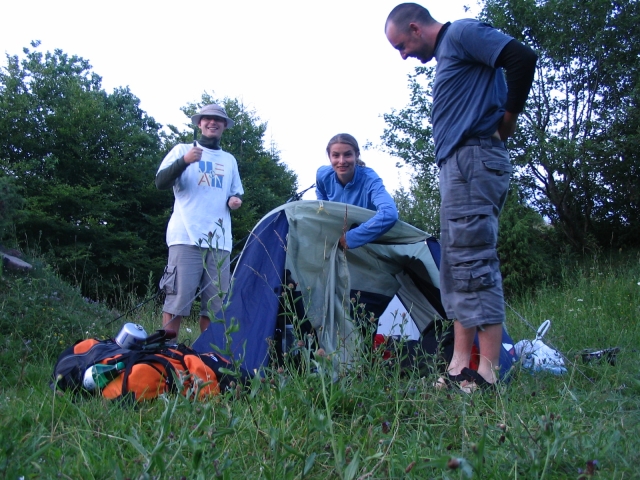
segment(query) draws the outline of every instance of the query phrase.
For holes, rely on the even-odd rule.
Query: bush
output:
[[[545,223],[540,215],[521,201],[515,186],[509,193],[506,204],[500,218],[500,229],[498,245],[498,252],[501,262],[501,268],[505,293],[509,296],[522,294],[535,289],[545,283],[552,284],[557,280],[560,271],[557,250],[552,239],[554,235],[553,227]]]

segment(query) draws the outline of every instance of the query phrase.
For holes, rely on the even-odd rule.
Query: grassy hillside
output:
[[[132,408],[123,408],[97,398],[75,401],[67,395],[54,395],[48,385],[57,354],[76,340],[90,336],[114,336],[126,320],[143,324],[149,333],[159,327],[160,313],[151,301],[123,319],[109,323],[120,314],[88,301],[42,266],[29,274],[1,273],[0,287],[0,478],[82,478],[108,479],[169,478],[365,479],[387,478],[593,478],[612,479],[637,478],[637,464],[640,459],[640,353],[640,257],[637,252],[616,253],[565,269],[562,284],[509,303],[507,327],[514,340],[535,338],[534,329],[547,318],[553,321],[546,340],[562,351],[570,361],[567,375],[532,374],[516,366],[511,382],[496,394],[437,391],[432,388],[435,377],[402,376],[392,367],[363,361],[347,376],[334,383],[325,363],[309,364],[320,372],[313,375],[285,369],[273,371],[243,394],[229,393],[206,402],[190,402],[179,396],[170,396]],[[615,366],[604,363],[583,364],[579,354],[584,348],[620,347]],[[123,299],[122,311],[138,303],[136,299]],[[185,324],[194,331],[186,337],[195,338],[196,323]]]

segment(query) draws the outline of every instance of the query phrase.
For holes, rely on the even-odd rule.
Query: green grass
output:
[[[618,253],[565,269],[562,284],[523,299],[510,299],[507,327],[515,341],[536,336],[520,317],[535,328],[548,317],[553,323],[545,340],[562,351],[570,359],[566,376],[535,374],[516,368],[511,382],[497,394],[466,394],[432,389],[433,377],[401,376],[395,368],[362,360],[348,375],[332,383],[329,361],[320,357],[314,362],[305,350],[302,368],[269,371],[263,380],[255,379],[245,393],[230,392],[205,402],[191,402],[180,396],[169,396],[131,408],[123,408],[98,398],[76,401],[67,395],[55,395],[48,385],[55,360],[60,351],[82,337],[115,335],[124,321],[140,322],[150,333],[160,326],[160,310],[151,301],[120,321],[107,325],[119,313],[89,302],[43,267],[28,275],[2,272],[0,285],[0,479],[28,478],[121,479],[155,478],[376,479],[380,478],[611,479],[636,478],[640,453],[640,353],[640,256],[631,253]],[[584,348],[621,347],[615,364],[583,364],[578,354]],[[193,319],[186,321],[181,335],[194,340],[198,327]],[[122,312],[139,303],[137,299],[123,298]],[[313,366],[319,373],[308,374]]]

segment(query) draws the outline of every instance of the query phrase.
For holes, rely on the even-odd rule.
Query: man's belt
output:
[[[490,146],[494,147],[505,148],[505,145],[503,141],[493,136],[491,137],[487,137],[483,138],[477,137],[468,138],[461,143],[460,146]]]

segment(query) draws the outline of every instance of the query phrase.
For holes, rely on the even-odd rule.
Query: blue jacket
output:
[[[318,200],[325,200],[345,203],[376,211],[376,213],[371,219],[346,233],[346,240],[349,248],[356,248],[374,241],[393,227],[398,219],[398,213],[394,200],[386,190],[381,179],[373,169],[356,165],[353,179],[343,188],[331,166],[323,166],[318,169],[316,177],[316,194]]]

